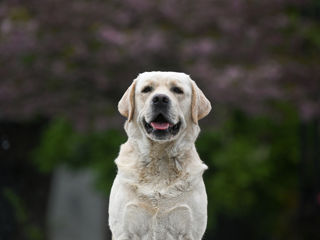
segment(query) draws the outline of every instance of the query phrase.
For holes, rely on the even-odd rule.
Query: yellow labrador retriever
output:
[[[187,74],[174,72],[146,72],[139,75],[124,94],[118,105],[119,112],[127,118],[125,129],[129,139],[121,147],[119,155],[115,161],[118,168],[118,172],[113,184],[111,191],[109,207],[109,224],[114,240],[200,240],[205,232],[207,220],[207,197],[202,176],[207,167],[199,158],[194,143],[200,130],[198,120],[206,116],[211,111],[211,104],[193,80]]]

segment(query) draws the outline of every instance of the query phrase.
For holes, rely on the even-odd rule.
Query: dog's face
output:
[[[146,72],[137,77],[121,99],[118,107],[121,114],[128,118],[128,121],[138,125],[140,130],[153,141],[171,141],[175,139],[189,127],[193,124],[197,124],[199,120],[208,114],[211,108],[210,102],[207,100],[202,92],[190,78],[189,76],[183,73],[169,72]]]
[[[164,74],[147,74],[140,76],[136,86],[135,104],[137,112],[137,116],[138,122],[142,124],[144,132],[153,140],[172,140],[181,132],[186,128],[186,122],[190,115],[191,97],[192,91],[190,83],[186,78],[182,78],[181,76],[177,77],[176,74],[172,76],[167,76]]]

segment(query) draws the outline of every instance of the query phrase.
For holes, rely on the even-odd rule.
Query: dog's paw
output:
[[[186,205],[181,205],[170,209],[170,210],[163,213],[159,213],[157,217],[158,226],[159,225],[163,226],[161,232],[165,233],[165,235],[169,235],[165,239],[193,240],[191,232],[192,226],[192,215],[190,207]]]

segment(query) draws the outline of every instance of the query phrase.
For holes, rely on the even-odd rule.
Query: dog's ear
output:
[[[206,98],[204,94],[199,88],[193,80],[191,81],[192,87],[192,103],[191,105],[192,119],[195,124],[197,124],[199,120],[203,118],[208,115],[211,110],[211,105],[210,101]]]
[[[118,109],[121,115],[122,115],[128,119],[128,121],[131,121],[133,117],[135,105],[135,91],[136,81],[135,79],[129,88],[128,88],[120,100],[118,104]]]

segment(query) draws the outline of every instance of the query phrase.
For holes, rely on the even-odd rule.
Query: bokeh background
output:
[[[0,4],[0,227],[0,240],[110,240],[107,222],[107,207],[108,195],[116,170],[113,161],[126,137],[122,127],[124,120],[117,111],[117,102],[138,73],[151,70],[180,71],[190,74],[213,104],[213,112],[200,123],[202,131],[196,144],[200,155],[210,169],[204,174],[209,200],[209,220],[205,239],[315,240],[320,238],[320,49],[320,0],[314,0],[183,0],[152,1],[148,0],[2,0]]]

